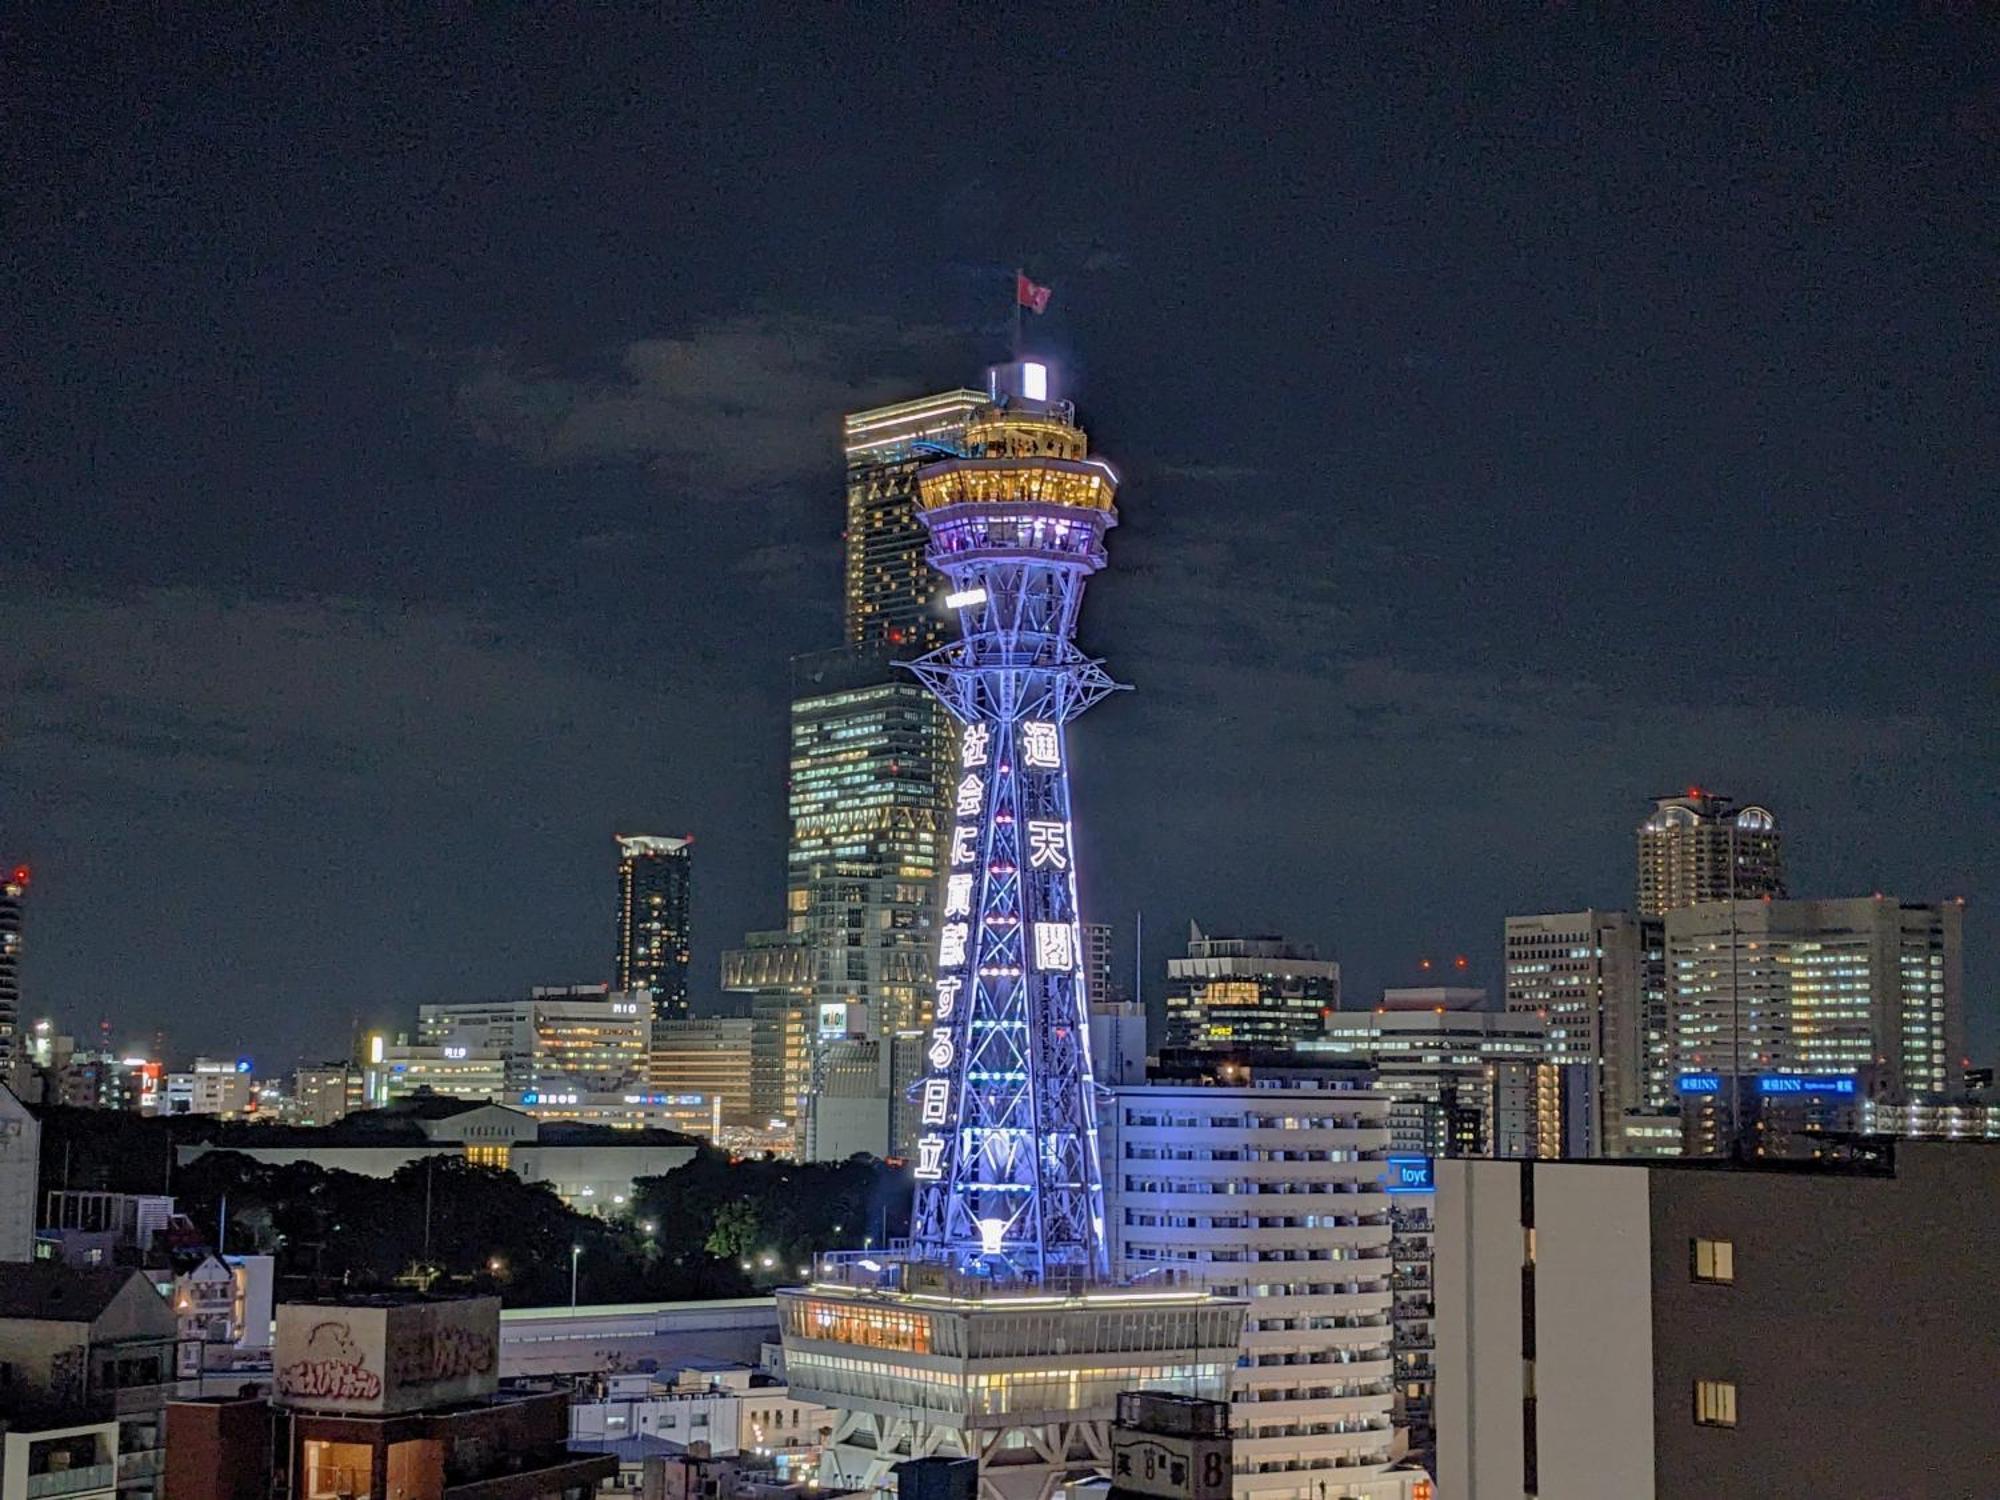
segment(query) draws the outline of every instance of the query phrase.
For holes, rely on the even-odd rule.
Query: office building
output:
[[[321,1126],[335,1123],[348,1113],[355,1075],[359,1070],[347,1063],[329,1063],[313,1067],[301,1067],[294,1072],[290,1123],[308,1126]]]
[[[1675,1075],[1868,1074],[1875,1098],[1901,1102],[1940,1100],[1957,1092],[1953,1082],[1965,1051],[1962,958],[1963,902],[1912,903],[1878,896],[1844,900],[1711,903],[1671,912],[1665,920],[1665,944],[1672,1022],[1672,1062]]]
[[[753,1018],[714,1018],[699,1020],[660,1021],[653,1024],[648,1078],[651,1091],[677,1094],[694,1093],[718,1100],[723,1124],[746,1125],[756,1119],[752,1104],[752,1089],[755,1022]]]
[[[1408,1498],[1423,1472],[1397,1465],[1393,1233],[1388,1100],[1360,1086],[1367,1076],[1314,1078],[1259,1069],[1253,1083],[1233,1087],[1205,1080],[1126,1085],[1115,1089],[1105,1132],[1108,1214],[1117,1268],[1134,1280],[1166,1270],[1249,1306],[1230,1389],[1235,1450],[1231,1493],[1239,1500],[1318,1500],[1322,1483],[1343,1496]]]
[[[619,1472],[615,1457],[569,1449],[569,1395],[545,1388],[501,1389],[498,1380],[499,1308],[498,1298],[432,1299],[403,1294],[281,1304],[278,1309],[273,1391],[173,1402],[167,1409],[167,1492],[172,1500],[249,1500],[255,1496],[483,1497],[487,1500],[581,1500]]]
[[[1191,921],[1187,956],[1169,960],[1166,1005],[1166,1047],[1268,1048],[1288,1046],[1321,1033],[1326,1015],[1340,1006],[1340,970],[1337,962],[1319,959],[1312,945],[1295,947],[1280,937],[1210,937]]]
[[[1690,786],[1685,795],[1657,798],[1654,810],[1637,830],[1637,915],[1656,919],[1670,912],[1708,902],[1786,897],[1782,839],[1771,811],[1758,805],[1736,806],[1730,798]]]
[[[255,1094],[249,1058],[229,1060],[201,1057],[195,1058],[191,1072],[167,1074],[165,1081],[165,1112],[170,1114],[215,1115],[233,1119],[255,1111]]]
[[[467,1058],[497,1053],[501,1061],[505,1096],[513,1103],[529,1102],[527,1095],[640,1093],[646,1090],[653,1012],[646,992],[623,993],[598,986],[535,987],[525,999],[424,1004],[419,1009],[417,1045],[427,1048],[463,1049]],[[377,1065],[388,1058],[385,1047]]]
[[[987,1500],[1050,1500],[1067,1482],[1104,1466],[1117,1394],[1140,1388],[1219,1398],[1235,1356],[1244,1306],[1193,1287],[1120,1285],[1111,1279],[1082,988],[1083,973],[1065,727],[1115,685],[1072,641],[1085,577],[1103,566],[1117,475],[1089,452],[1070,406],[1051,397],[1047,366],[1027,360],[998,371],[965,436],[964,453],[921,468],[918,505],[961,637],[913,663],[918,676],[965,727],[957,738],[924,1075],[915,1094],[920,1114],[910,1246],[899,1254],[841,1252],[819,1258],[811,1284],[778,1292],[790,1390],[837,1412],[820,1479],[847,1488],[877,1488],[908,1458],[974,1457]]]
[[[913,656],[945,644],[952,616],[941,606],[942,579],[926,562],[927,534],[917,514],[917,473],[926,464],[963,448],[967,419],[989,399],[984,392],[962,388],[850,414],[844,421],[846,487],[844,635],[851,647],[888,648]]]
[[[21,1050],[21,999],[20,970],[23,940],[23,912],[31,873],[26,865],[17,865],[0,878],[0,1083],[5,1081]]]
[[[813,1047],[817,1016],[811,1001],[812,954],[801,931],[772,930],[747,933],[744,946],[723,952],[722,985],[724,992],[743,996],[751,1019],[751,1109],[759,1126],[791,1136],[790,1154],[799,1151],[810,1094]]]
[[[1459,1499],[1765,1500],[1772,1496],[1986,1495],[1993,1491],[1992,1413],[2000,1407],[2000,1297],[1989,1265],[2000,1222],[1991,1146],[1899,1141],[1872,1160],[1808,1165],[1796,1162],[1437,1163],[1438,1488]]]
[[[418,1045],[397,1043],[386,1045],[379,1066],[382,1079],[382,1103],[387,1104],[424,1092],[470,1101],[501,1102],[509,1098],[506,1060],[500,1048],[455,1044]]]
[[[1672,1106],[1669,1032],[1664,1015],[1664,974],[1660,925],[1622,912],[1588,910],[1508,917],[1505,922],[1505,1008],[1510,1013],[1540,1015],[1546,1022],[1548,1063],[1585,1070],[1595,1096],[1595,1108],[1579,1122],[1584,1132],[1579,1156],[1622,1155],[1626,1144],[1623,1117]]]
[[[792,833],[788,854],[789,926],[803,934],[812,956],[812,999],[816,1007],[865,1004],[876,1033],[922,1029],[927,1022],[931,907],[937,875],[943,769],[950,755],[947,716],[914,678],[894,676],[888,657],[842,652],[800,659],[794,664],[796,696],[792,710],[789,807]]]
[[[621,992],[650,991],[654,1019],[684,1019],[690,1014],[689,973],[691,958],[690,930],[692,837],[677,838],[648,835],[616,835],[619,855],[619,902],[613,987]]]
[[[1430,1156],[1531,1154],[1539,1132],[1532,1086],[1522,1081],[1547,1057],[1544,1024],[1539,1015],[1483,1011],[1379,1010],[1365,1012],[1343,1011],[1328,1017],[1323,1035],[1298,1043],[1292,1050],[1297,1064],[1344,1064],[1373,1070],[1379,1089],[1389,1097],[1392,1143],[1398,1151]]]

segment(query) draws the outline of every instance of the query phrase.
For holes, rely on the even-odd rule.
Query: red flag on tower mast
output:
[[[1027,278],[1023,272],[1017,270],[1016,298],[1018,306],[1029,308],[1038,314],[1045,313],[1052,294],[1052,288],[1038,285]]]

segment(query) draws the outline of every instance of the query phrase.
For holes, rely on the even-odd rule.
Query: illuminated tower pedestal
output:
[[[919,471],[918,513],[930,536],[929,562],[948,577],[960,637],[911,665],[959,723],[930,1012],[924,1017],[928,1071],[911,1092],[918,1114],[912,1240],[888,1253],[822,1256],[812,1285],[778,1294],[791,1390],[840,1412],[820,1478],[843,1487],[893,1486],[892,1466],[908,1458],[947,1454],[978,1458],[985,1500],[1051,1500],[1069,1479],[1107,1472],[1116,1394],[1140,1388],[1225,1400],[1245,1306],[1181,1284],[1119,1285],[1109,1277],[1067,763],[1066,724],[1117,686],[1072,640],[1086,577],[1103,566],[1118,477],[1089,447],[1067,403],[1052,399],[1046,366],[1026,361],[993,372],[989,404],[967,417],[962,446]]]

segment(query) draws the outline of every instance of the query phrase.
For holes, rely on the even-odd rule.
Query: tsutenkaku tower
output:
[[[927,1074],[920,1084],[917,1188],[912,1234],[917,1256],[996,1278],[1094,1278],[1108,1275],[1067,761],[1066,724],[1119,685],[1072,641],[1085,579],[1105,564],[1104,534],[1115,523],[1116,474],[1094,457],[1068,403],[1052,399],[1047,366],[1026,360],[993,371],[990,404],[969,416],[961,452],[920,470],[917,508],[929,534],[928,560],[950,580],[961,637],[910,665],[959,721]]]

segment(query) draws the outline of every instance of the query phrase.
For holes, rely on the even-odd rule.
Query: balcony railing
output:
[[[52,1497],[76,1495],[94,1490],[110,1489],[116,1481],[116,1464],[105,1463],[28,1475],[26,1481],[26,1500],[48,1500]]]

